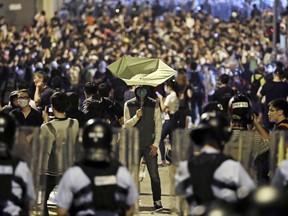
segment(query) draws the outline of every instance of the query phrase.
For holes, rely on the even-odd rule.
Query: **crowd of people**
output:
[[[250,20],[241,20],[236,12],[231,13],[230,22],[225,22],[202,11],[178,11],[159,13],[158,9],[147,4],[142,11],[136,3],[131,9],[119,2],[114,11],[102,5],[100,9],[88,4],[75,11],[65,7],[48,20],[44,10],[34,16],[33,25],[24,26],[20,31],[6,23],[3,16],[0,21],[1,28],[0,35],[1,40],[0,91],[2,123],[1,136],[5,136],[6,122],[12,121],[7,113],[12,114],[18,126],[32,126],[40,129],[40,134],[47,145],[48,161],[46,194],[45,201],[49,199],[49,194],[58,183],[59,173],[54,173],[52,158],[56,154],[55,143],[58,139],[61,144],[67,137],[67,128],[73,129],[74,143],[80,127],[84,128],[83,143],[85,151],[85,159],[64,174],[59,187],[60,191],[56,198],[59,209],[58,215],[66,215],[70,212],[95,212],[93,202],[102,202],[94,193],[104,193],[101,187],[105,181],[117,187],[107,187],[109,198],[113,197],[115,189],[121,198],[112,201],[121,207],[112,210],[123,216],[123,208],[132,215],[137,196],[134,186],[126,169],[109,157],[111,149],[106,146],[111,144],[110,131],[112,127],[128,128],[135,127],[139,129],[139,156],[144,158],[150,176],[154,209],[158,211],[163,208],[161,200],[161,184],[158,170],[157,151],[158,147],[161,154],[161,165],[165,166],[168,162],[165,144],[167,136],[172,144],[172,132],[177,128],[188,129],[196,127],[191,133],[191,140],[203,148],[201,152],[207,153],[203,158],[192,160],[182,166],[184,173],[178,173],[177,192],[186,194],[191,207],[214,200],[213,192],[204,187],[211,184],[212,179],[199,186],[202,175],[217,176],[217,181],[232,177],[233,182],[225,188],[247,186],[249,192],[255,190],[255,184],[266,184],[270,181],[268,173],[269,156],[269,133],[274,130],[287,130],[288,69],[286,51],[281,42],[280,38],[286,35],[286,24],[284,24],[287,14],[283,13],[279,32],[279,45],[274,51],[272,37],[274,29],[270,26],[273,15],[268,9],[262,13],[254,6]],[[125,54],[133,56],[160,59],[177,71],[176,75],[154,89],[148,86],[127,86],[121,79],[114,76],[106,67]],[[251,130],[251,127],[257,130],[257,141],[253,150],[256,176],[253,182],[239,163],[221,153],[231,136],[238,136],[236,131]],[[12,141],[5,138],[0,143],[4,143],[0,157],[11,162],[10,147]],[[288,165],[284,163],[276,174],[275,185],[279,186],[285,177],[282,170]],[[74,173],[80,173],[84,182],[81,186],[73,184]],[[111,205],[104,202],[96,207],[96,211],[110,211]],[[230,169],[240,170],[236,177],[227,176],[220,174]],[[219,137],[215,131],[212,119],[219,122],[221,132],[225,135]],[[92,195],[87,203],[72,198],[76,189],[76,196],[83,197]],[[215,165],[206,172],[202,172],[207,161]],[[85,184],[96,176],[100,177],[93,186]],[[232,127],[221,118],[223,114],[230,117]],[[209,105],[215,105],[212,114],[206,110]],[[115,181],[122,175],[126,176],[128,181]],[[216,163],[208,154],[218,154]],[[193,183],[182,186],[185,177]],[[1,212],[12,213],[4,209],[0,199]],[[228,194],[235,201],[235,190]],[[193,195],[191,188],[196,187],[200,189]],[[29,199],[33,198],[33,191],[30,187]],[[208,197],[201,198],[203,190]],[[193,179],[193,173],[197,173],[197,178]],[[105,123],[96,119],[104,119]],[[45,215],[49,214],[45,207]]]

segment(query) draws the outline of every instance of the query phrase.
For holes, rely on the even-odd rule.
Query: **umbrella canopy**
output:
[[[176,71],[170,67],[162,61],[158,59],[154,59],[138,57],[133,57],[125,55],[123,57],[109,65],[107,68],[117,77],[121,79],[128,85],[143,85],[156,86],[164,82],[171,77],[176,74]]]

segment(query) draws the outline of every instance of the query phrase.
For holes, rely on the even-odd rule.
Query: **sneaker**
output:
[[[159,201],[154,201],[154,209],[155,211],[159,211],[159,210],[163,209],[162,203],[161,200],[157,200]]]
[[[166,161],[164,160],[163,160],[157,165],[164,166],[166,165]]]

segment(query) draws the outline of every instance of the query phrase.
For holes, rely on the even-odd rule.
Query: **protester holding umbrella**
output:
[[[157,161],[157,151],[160,140],[162,128],[162,122],[159,104],[157,101],[149,97],[151,86],[155,87],[160,84],[161,84],[174,75],[177,72],[171,68],[159,59],[140,58],[123,55],[124,56],[107,67],[113,74],[121,79],[129,85],[137,85],[135,92],[135,97],[127,101],[124,105],[124,128],[135,127],[139,129],[139,159],[144,158],[147,166],[151,181],[151,185],[153,196],[154,206],[155,212],[163,209],[161,201],[161,187]]]
[[[155,210],[159,210],[163,208],[161,201],[161,187],[157,161],[157,151],[159,144],[161,135],[162,127],[162,123],[161,114],[160,110],[159,105],[155,100],[149,97],[149,86],[138,86],[135,90],[136,97],[129,100],[124,104],[124,128],[135,127],[139,129],[139,152],[140,156],[139,158],[140,160],[143,156],[146,163],[150,177],[151,181],[151,185],[153,196],[154,206]]]

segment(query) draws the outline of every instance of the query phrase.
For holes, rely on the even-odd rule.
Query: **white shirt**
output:
[[[169,109],[169,113],[172,114],[174,114],[177,110],[178,112],[179,106],[179,99],[174,91],[172,92],[165,98],[164,105],[165,106]],[[170,119],[168,113],[165,113],[164,119],[166,120]]]

